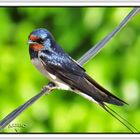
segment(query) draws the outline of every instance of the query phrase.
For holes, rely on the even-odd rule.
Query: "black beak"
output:
[[[27,42],[29,44],[36,44],[36,42],[34,42],[29,39]]]

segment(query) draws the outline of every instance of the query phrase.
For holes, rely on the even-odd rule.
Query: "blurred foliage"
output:
[[[81,57],[84,53],[100,40],[108,33],[113,30],[132,9],[131,7],[112,8],[84,7],[72,8],[66,7],[20,7],[4,8],[0,7],[0,14],[1,19],[0,26],[0,94],[0,119],[4,118],[9,113],[14,109],[25,102],[39,92],[43,86],[48,83],[48,81],[31,63],[28,50],[27,38],[31,31],[37,28],[47,28],[54,36],[57,41],[64,49],[67,52],[76,60]],[[84,67],[89,75],[93,77],[100,84],[119,97],[129,103],[129,106],[119,107],[111,105],[109,106],[117,111],[122,116],[140,130],[140,123],[139,119],[140,111],[140,61],[140,25],[139,27],[140,19],[140,14],[133,18],[133,19],[96,57],[87,63]],[[25,111],[10,124],[12,125],[16,124],[25,126],[24,128],[20,127],[16,127],[18,132],[27,133],[102,133],[129,132],[129,130],[99,107],[98,105],[89,101],[78,95],[68,91],[57,90],[48,95],[43,97]],[[15,128],[8,127],[4,128],[4,132],[16,132]]]

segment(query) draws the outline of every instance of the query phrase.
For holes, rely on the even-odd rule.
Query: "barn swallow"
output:
[[[39,71],[48,78],[60,89],[66,90],[70,90],[83,96],[88,99],[97,103],[103,106],[106,103],[112,104],[116,105],[121,106],[127,103],[112,94],[107,90],[100,85],[87,74],[84,68],[83,68],[73,59],[58,45],[53,36],[48,30],[41,28],[40,28],[31,32],[28,39],[30,57],[32,62]]]
[[[114,95],[104,88],[88,75],[83,67],[81,66],[73,59],[58,45],[53,36],[48,30],[41,28],[40,28],[31,32],[28,38],[29,48],[30,57],[32,62],[39,71],[44,75],[51,80],[51,82],[56,88],[65,90],[69,90],[79,94],[84,97],[90,100],[91,101],[98,103],[101,107],[122,124],[133,133],[133,129],[138,132],[139,132],[136,128],[125,119],[122,117],[115,111],[109,107],[106,103],[113,104],[113,105],[122,106],[127,103]]]

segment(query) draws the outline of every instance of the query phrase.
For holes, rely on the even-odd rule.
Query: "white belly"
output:
[[[39,60],[35,58],[36,59],[32,59],[32,62],[39,71],[48,78],[55,83],[58,87],[58,88],[66,90],[71,90],[69,86],[62,81],[54,75],[50,73],[47,71]]]
[[[68,90],[69,90],[73,91],[69,86],[54,75],[48,72],[44,67],[41,62],[37,59],[32,59],[32,62],[39,71],[53,82],[57,85],[59,89]],[[79,90],[74,90],[75,94],[76,93],[93,102],[93,101],[96,102],[93,98],[83,93],[78,91]]]

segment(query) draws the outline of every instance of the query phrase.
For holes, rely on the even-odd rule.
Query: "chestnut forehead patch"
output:
[[[30,35],[29,38],[31,41],[36,41],[40,39],[40,38],[34,35]]]

